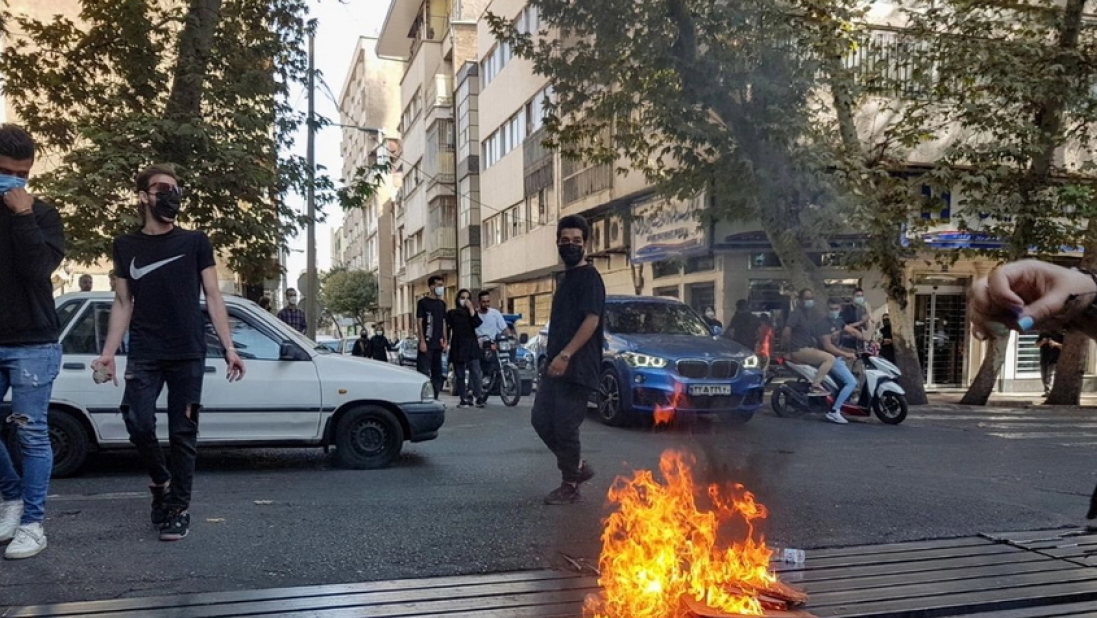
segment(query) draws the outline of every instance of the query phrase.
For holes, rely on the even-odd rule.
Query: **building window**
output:
[[[533,312],[528,321],[535,326],[544,326],[550,321],[553,295],[549,293],[534,295],[534,303]]]
[[[509,118],[497,129],[488,136],[484,141],[483,149],[484,169],[488,169],[520,145],[526,137],[526,114],[524,108],[519,111]]]
[[[701,272],[709,272],[715,270],[715,261],[713,255],[708,255],[706,256],[698,256],[687,259],[685,266],[685,274],[689,274]]]
[[[699,313],[703,313],[706,307],[716,307],[715,296],[715,283],[705,283],[703,284],[695,284],[687,286],[689,306]]]
[[[527,296],[511,298],[509,305],[510,309],[510,313],[521,314],[524,320],[528,320],[531,318],[532,310],[532,297]]]
[[[761,252],[750,255],[748,267],[751,269],[778,268],[782,268],[782,262],[775,252]]]
[[[1040,348],[1036,347],[1036,342],[1039,338],[1039,334],[1019,334],[1017,338],[1017,355],[1015,369],[1015,373],[1039,373],[1040,369]],[[935,342],[938,337],[935,333]]]
[[[669,297],[677,299],[680,297],[679,289],[677,285],[672,287],[668,287],[656,288],[653,291],[653,295],[661,297]]]
[[[667,261],[656,262],[652,264],[653,276],[655,278],[661,278],[673,276],[680,274],[680,263],[675,260],[665,260]]]

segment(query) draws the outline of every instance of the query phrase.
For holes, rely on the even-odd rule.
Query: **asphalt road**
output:
[[[382,471],[341,471],[320,450],[204,451],[200,454],[190,537],[176,544],[161,543],[149,523],[144,472],[135,456],[126,453],[98,456],[82,476],[52,483],[47,528],[51,547],[33,560],[0,563],[0,616],[8,605],[487,572],[564,566],[563,555],[596,559],[606,492],[615,475],[655,466],[664,448],[685,448],[696,455],[701,479],[742,482],[770,509],[766,532],[772,543],[810,549],[831,546],[943,537],[1080,524],[1095,480],[1092,454],[1097,442],[1090,411],[1056,413],[1010,410],[976,413],[937,409],[914,409],[908,423],[894,428],[874,422],[837,426],[816,419],[777,419],[767,411],[742,428],[702,421],[669,430],[607,428],[590,418],[584,426],[584,455],[599,471],[580,506],[544,507],[540,498],[559,483],[554,463],[529,426],[529,400],[510,410],[497,403],[485,410],[451,410],[439,440],[408,446],[398,465]]]

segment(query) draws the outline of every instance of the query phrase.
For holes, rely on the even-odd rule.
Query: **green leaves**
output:
[[[108,254],[112,237],[135,228],[138,212],[134,178],[141,168],[153,162],[176,162],[188,191],[180,218],[182,225],[206,229],[218,251],[228,255],[230,266],[251,282],[276,275],[278,249],[306,220],[285,203],[289,192],[302,191],[306,180],[304,160],[287,154],[302,120],[287,98],[291,85],[305,78],[302,19],[307,13],[305,0],[192,0],[186,3],[167,3],[156,0],[83,0],[79,23],[59,18],[44,23],[22,18],[13,21],[26,38],[14,37],[0,55],[0,71],[5,75],[5,92],[26,128],[32,133],[56,168],[32,179],[33,188],[59,207],[66,221],[71,260],[92,263]],[[330,180],[320,178],[320,202],[331,200]],[[202,61],[179,66],[184,52]],[[190,27],[206,28],[191,38]],[[169,100],[178,101],[169,115]]]
[[[322,305],[329,314],[348,317],[355,320],[359,327],[365,327],[369,314],[377,309],[378,303],[378,286],[376,278],[372,272],[356,270],[335,269],[322,278],[320,298]]]

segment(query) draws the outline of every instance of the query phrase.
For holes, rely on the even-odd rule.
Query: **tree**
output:
[[[181,222],[209,231],[214,247],[228,255],[229,265],[249,281],[275,276],[279,247],[306,221],[284,202],[289,192],[303,189],[307,178],[305,161],[288,153],[302,118],[287,98],[292,84],[304,81],[307,65],[302,51],[306,0],[191,0],[186,3],[167,3],[156,0],[83,0],[79,21],[58,18],[47,22],[3,16],[26,36],[14,37],[0,55],[5,92],[22,122],[59,166],[34,180],[36,189],[57,203],[67,223],[71,259],[88,264],[108,255],[112,237],[133,229],[138,219],[133,181],[139,169],[152,162],[171,162],[179,166],[186,192]],[[330,198],[330,180],[319,180],[321,200]]]
[[[834,177],[820,172],[828,167],[829,152],[812,111],[818,61],[810,55],[809,15],[803,3],[755,0],[733,3],[704,0],[605,0],[597,3],[566,0],[530,0],[544,22],[565,35],[558,38],[520,31],[518,26],[489,12],[487,18],[496,37],[513,48],[516,55],[531,59],[536,72],[548,77],[555,91],[545,123],[550,145],[567,157],[615,166],[622,158],[665,195],[688,199],[705,189],[717,198],[705,218],[758,220],[797,288],[809,287],[822,291],[826,286],[808,252],[828,247],[817,223],[832,216],[837,190]]]
[[[936,177],[943,188],[961,190],[966,215],[965,226],[989,237],[1002,239],[1004,245],[990,255],[1013,261],[1031,253],[1047,257],[1059,253],[1064,246],[1077,246],[1081,233],[1078,220],[1087,215],[1063,188],[1070,182],[1093,182],[1079,176],[1062,156],[1065,145],[1088,146],[1097,99],[1091,89],[1097,71],[1092,28],[1083,28],[1084,0],[1041,0],[1025,3],[1005,4],[983,0],[945,0],[922,12],[911,12],[912,31],[931,43],[928,59],[939,76],[932,94],[941,114],[954,124],[962,138],[951,145],[938,163]],[[1009,331],[988,334],[994,340],[962,403],[984,405],[988,400],[1005,357]]]
[[[320,301],[325,310],[332,315],[352,318],[361,329],[365,328],[371,314],[378,309],[378,286],[376,278],[372,272],[357,270],[335,269],[324,276],[321,285]]]

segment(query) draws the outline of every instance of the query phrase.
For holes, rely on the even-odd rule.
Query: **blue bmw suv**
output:
[[[597,400],[599,419],[609,425],[620,426],[662,412],[716,414],[735,422],[748,422],[763,403],[764,381],[758,358],[743,346],[725,337],[717,337],[700,316],[685,304],[675,299],[637,296],[608,296],[605,308],[605,346],[603,368]]]

